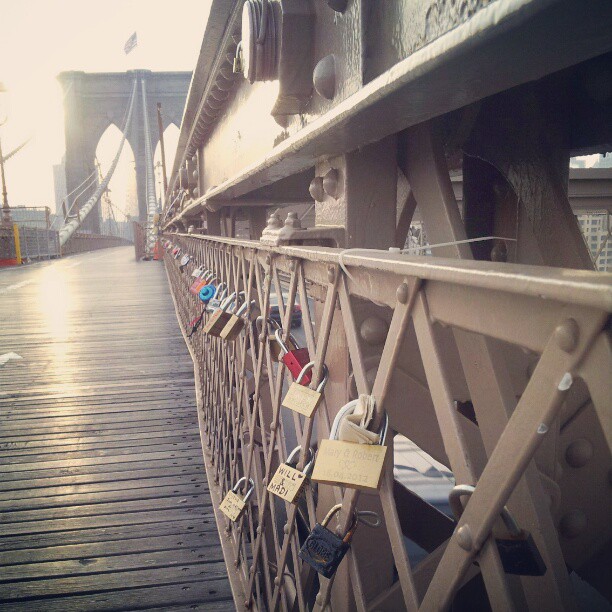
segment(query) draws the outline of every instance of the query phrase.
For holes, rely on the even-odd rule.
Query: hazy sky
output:
[[[135,68],[158,70],[191,70],[195,67],[211,0],[106,0],[100,3],[89,0],[0,0],[0,79],[11,92],[9,121],[0,131],[4,155],[31,135],[32,141],[5,165],[10,205],[48,205],[54,209],[52,165],[59,162],[64,152],[64,135],[62,93],[55,76],[64,70],[105,71],[123,71]],[[99,149],[103,169],[111,162],[116,135],[106,134]],[[138,36],[138,47],[126,56],[123,50],[124,43],[135,30]],[[116,182],[127,175],[127,163],[123,163]],[[110,187],[118,192],[125,188],[111,183]],[[128,148],[126,160],[132,155]]]

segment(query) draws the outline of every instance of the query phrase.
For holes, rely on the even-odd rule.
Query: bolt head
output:
[[[320,202],[324,200],[325,196],[325,192],[323,186],[323,177],[315,177],[310,183],[309,188],[309,192],[311,196],[315,201]]]
[[[471,531],[468,525],[463,525],[456,531],[456,538],[460,547],[468,552],[472,550],[473,546],[473,540],[472,536]]]
[[[328,280],[330,283],[334,282],[335,278],[336,271],[334,266],[328,266],[327,272]]]
[[[593,447],[590,441],[584,438],[578,438],[569,444],[565,453],[565,458],[568,465],[574,468],[580,468],[584,466],[589,462],[593,455]]]
[[[559,325],[554,332],[554,336],[558,346],[565,352],[572,353],[575,349],[578,343],[579,337],[579,328],[577,323],[574,319],[570,318]]]
[[[396,295],[397,301],[405,305],[408,299],[409,290],[408,285],[404,282],[397,288]]]

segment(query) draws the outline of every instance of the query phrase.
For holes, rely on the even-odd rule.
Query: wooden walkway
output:
[[[122,247],[14,269],[0,269],[0,610],[166,610],[173,609],[234,610],[206,480],[197,425],[192,363],[178,328],[162,263],[135,263],[132,248]]]

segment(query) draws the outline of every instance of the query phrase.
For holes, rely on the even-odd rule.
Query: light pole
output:
[[[10,209],[8,201],[4,168],[4,162],[2,150],[1,139],[0,137],[0,172],[2,183],[2,216],[0,225],[5,228],[11,228],[13,227]],[[8,121],[8,104],[7,100],[8,96],[8,91],[2,82],[0,82],[0,128]]]

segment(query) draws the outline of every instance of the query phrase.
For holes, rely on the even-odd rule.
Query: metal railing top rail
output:
[[[256,250],[289,258],[299,258],[308,262],[346,266],[355,280],[363,276],[364,272],[386,272],[398,276],[410,276],[432,281],[441,281],[476,288],[487,288],[510,293],[534,296],[602,309],[612,313],[612,273],[554,268],[544,266],[524,265],[473,260],[458,260],[437,257],[433,258],[395,253],[372,249],[342,249],[314,246],[271,246],[255,241],[213,236],[175,233],[166,235],[170,239],[175,236]],[[392,307],[395,302],[395,296],[383,293],[376,298]],[[319,284],[327,284],[327,277],[316,275],[309,280]],[[354,289],[357,295],[368,296],[359,290],[359,282]]]
[[[271,247],[254,242],[203,236],[170,234],[176,250],[164,254],[179,318],[197,368],[199,415],[214,508],[218,509],[220,498],[245,479],[252,479],[253,495],[237,520],[229,520],[217,513],[228,570],[240,580],[244,605],[264,609],[323,609],[334,595],[334,579],[319,577],[318,585],[300,553],[306,535],[334,504],[342,503],[340,529],[349,529],[356,509],[376,509],[384,518],[385,537],[375,538],[358,531],[337,576],[336,610],[347,609],[347,597],[354,596],[358,609],[446,610],[460,586],[480,571],[493,609],[521,609],[521,599],[534,608],[547,601],[552,609],[571,609],[573,602],[567,569],[578,546],[565,544],[563,518],[574,511],[573,500],[544,491],[542,483],[551,481],[560,492],[567,485],[564,474],[547,476],[572,438],[572,423],[589,414],[593,430],[602,429],[603,448],[609,449],[611,437],[609,411],[611,354],[609,331],[610,275],[530,267],[531,275],[521,275],[524,266],[503,265],[487,276],[482,272],[487,263],[463,263],[435,258],[411,258],[383,253],[346,255],[346,271],[340,267],[341,250],[303,247]],[[270,477],[296,444],[301,446],[298,468],[305,465],[309,448],[329,436],[331,422],[345,403],[362,393],[375,399],[373,431],[387,415],[390,423],[386,444],[392,451],[396,432],[405,435],[451,470],[457,484],[476,486],[460,519],[415,568],[404,546],[414,509],[402,507],[395,495],[392,460],[387,462],[378,491],[368,495],[324,481],[307,487],[300,505],[282,502],[269,490]],[[210,267],[231,292],[243,292],[266,314],[276,292],[285,342],[288,338],[295,304],[302,307],[305,342],[314,363],[311,390],[330,372],[318,406],[310,416],[287,407],[283,392],[293,373],[283,361],[274,361],[267,324],[259,331],[247,323],[231,341],[197,331],[197,320],[216,323],[190,289],[197,266]],[[517,582],[507,578],[491,530],[506,504],[521,527],[531,533],[548,569],[544,575]],[[609,520],[600,503],[588,506],[589,518],[603,530]],[[587,469],[606,479],[606,462],[593,461]],[[459,414],[458,403],[473,403],[474,421]],[[375,343],[367,321],[377,317],[382,330]],[[571,293],[583,287],[589,303],[574,303]],[[574,395],[573,378],[581,379],[588,390]],[[574,283],[572,292],[562,289],[564,274]],[[288,289],[281,285],[280,272],[288,272]],[[511,379],[507,369],[519,361]]]

